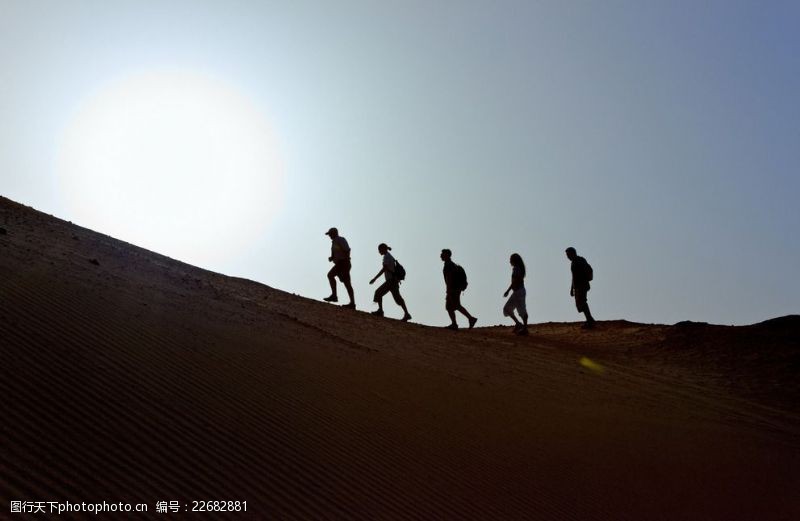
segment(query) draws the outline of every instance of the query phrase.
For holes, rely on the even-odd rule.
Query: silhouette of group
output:
[[[378,252],[382,257],[381,269],[369,282],[372,286],[383,274],[384,282],[375,290],[373,301],[379,308],[371,313],[380,317],[384,316],[382,298],[390,292],[396,304],[401,307],[404,313],[401,321],[408,321],[412,318],[400,293],[400,285],[405,276],[405,270],[390,252],[392,248],[382,242],[378,247]],[[443,262],[443,275],[446,289],[445,308],[452,322],[445,328],[455,330],[459,329],[455,311],[465,316],[471,330],[478,320],[461,304],[461,295],[466,290],[468,283],[465,270],[452,260],[452,250],[442,248],[440,257]],[[528,315],[526,305],[526,292],[524,284],[526,269],[522,257],[517,253],[513,253],[509,260],[512,269],[510,285],[502,295],[509,298],[503,307],[503,314],[514,321],[513,333],[520,335],[528,335]],[[339,235],[337,228],[332,227],[325,234],[331,238],[331,253],[329,259],[334,265],[327,274],[331,289],[331,295],[322,300],[333,303],[338,302],[336,277],[345,285],[350,301],[341,307],[355,309],[354,292],[350,280],[351,262],[351,250],[345,238]],[[571,277],[570,296],[574,297],[577,310],[585,316],[584,328],[593,328],[595,322],[588,305],[587,296],[593,276],[592,268],[585,258],[578,256],[575,247],[569,247],[564,251],[570,263]]]

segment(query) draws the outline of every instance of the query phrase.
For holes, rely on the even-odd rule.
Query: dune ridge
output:
[[[0,338],[2,354],[2,517],[8,515],[10,500],[147,502],[153,517],[156,501],[231,500],[248,501],[248,512],[172,514],[168,516],[237,519],[699,519],[800,519],[800,316],[787,316],[740,328],[683,322],[672,326],[610,321],[587,333],[574,323],[534,325],[528,338],[511,336],[506,328],[492,327],[456,332],[379,318],[292,295],[255,282],[205,271],[55,218],[0,197]],[[591,359],[602,371],[580,365],[582,358]]]

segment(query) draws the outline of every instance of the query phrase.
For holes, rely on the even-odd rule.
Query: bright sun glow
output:
[[[240,252],[265,229],[281,200],[282,166],[276,142],[264,117],[249,101],[229,86],[205,76],[171,73],[152,73],[131,77],[108,86],[86,101],[64,133],[57,162],[58,176],[68,211],[79,224],[173,257],[208,267],[216,266]]]

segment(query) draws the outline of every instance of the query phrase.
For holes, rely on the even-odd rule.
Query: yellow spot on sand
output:
[[[597,374],[601,374],[604,373],[605,369],[603,366],[597,363],[586,357],[582,357],[580,360],[580,364],[584,367]]]

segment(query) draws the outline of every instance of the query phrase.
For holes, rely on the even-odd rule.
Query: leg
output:
[[[528,320],[528,316],[526,304],[526,290],[523,288],[518,291],[516,305],[516,309],[520,316],[523,322],[522,328],[527,332]]]
[[[345,284],[345,287],[347,291],[349,298],[349,303],[354,305],[354,292],[351,284],[349,278]]]
[[[351,268],[351,264],[349,260],[345,260],[347,261],[342,261],[341,266],[339,272],[339,278],[344,285],[347,291],[350,300],[348,306],[355,306],[354,299],[354,292],[351,283],[350,274]]]
[[[576,307],[578,311],[584,314],[586,318],[585,327],[589,328],[593,327],[595,321],[590,312],[587,300],[587,289],[576,289],[575,292]]]
[[[518,308],[518,311],[522,320],[518,327],[518,334],[524,336],[528,336],[528,316],[524,306],[524,300],[521,308]]]
[[[462,306],[459,306],[458,311],[464,315],[468,320],[470,330],[471,329],[472,329],[477,321],[477,318],[476,318],[469,313],[467,309]]]
[[[474,318],[465,307],[461,306],[460,305],[457,309],[457,310],[464,315],[467,319],[471,321]]]
[[[399,287],[399,282],[395,282],[394,287],[392,291],[392,294],[396,303],[403,309],[404,315],[401,320],[406,322],[412,318],[407,308],[404,300],[400,294]]]
[[[588,303],[584,305],[584,314],[586,318],[586,323],[588,327],[592,327],[594,325],[595,321],[595,320],[591,314],[588,304]]]
[[[512,293],[503,308],[503,312],[504,316],[510,317],[514,321],[515,325],[515,332],[521,325],[520,321],[515,317],[514,310],[516,303],[515,301],[516,297],[515,293]]]
[[[458,327],[456,320],[455,314],[454,310],[447,310],[451,321],[451,327],[456,328]]]
[[[463,307],[460,301],[461,291],[455,290],[448,294],[449,309],[456,311],[457,310],[467,318],[470,324],[470,329],[474,324],[475,318]]]
[[[337,295],[337,286],[335,278],[338,272],[337,266],[335,264],[328,273],[327,276],[331,289],[331,296],[324,300],[335,302],[338,300]]]
[[[383,296],[390,290],[389,286],[389,282],[385,282],[377,288],[375,292],[373,301],[378,304],[378,314],[383,314],[382,300]]]
[[[451,321],[449,328],[453,329],[457,329],[458,327],[456,320],[455,311],[460,304],[458,301],[458,296],[453,292],[447,292],[446,299],[446,309]]]
[[[403,310],[405,315],[409,315],[405,302],[403,298],[400,293],[399,287],[399,283],[394,280],[391,290],[392,295],[396,304],[400,306]]]
[[[513,333],[517,333],[524,327],[522,323],[517,318],[513,312],[511,312],[508,316],[512,319],[515,325],[514,326]]]

